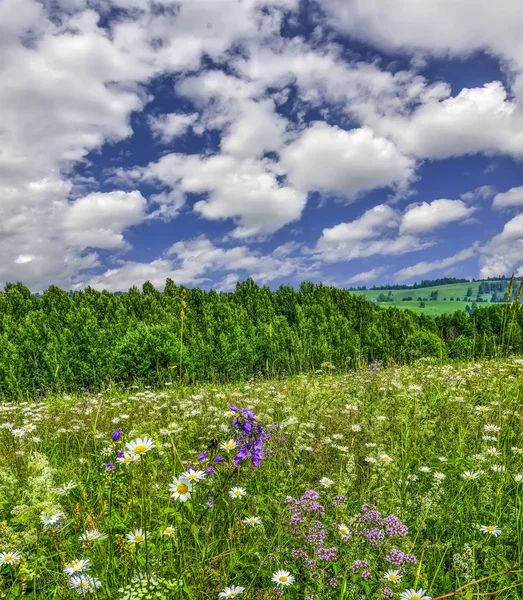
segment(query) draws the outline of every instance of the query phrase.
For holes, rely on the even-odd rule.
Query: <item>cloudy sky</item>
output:
[[[442,276],[489,277],[523,271],[523,2],[517,0],[118,0],[0,0],[0,283],[21,281],[37,292],[54,283],[68,290],[90,286],[117,291],[148,280],[161,289],[168,276],[178,284],[228,290],[248,276],[272,287],[309,280],[341,286],[410,282]]]

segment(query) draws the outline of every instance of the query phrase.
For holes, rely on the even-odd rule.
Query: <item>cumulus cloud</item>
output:
[[[232,219],[237,224],[232,237],[241,238],[270,234],[287,224],[299,219],[306,202],[306,194],[278,180],[276,171],[277,167],[271,160],[238,159],[230,155],[217,155],[209,156],[173,154],[162,157],[158,162],[150,164],[140,172],[140,176],[152,181],[157,181],[167,185],[181,194],[206,194],[206,199],[197,201],[194,206],[194,210],[207,219],[214,220]]]
[[[382,275],[384,271],[384,267],[378,267],[373,269],[363,272],[357,274],[349,278],[345,282],[346,284],[365,283],[375,280]]]
[[[508,192],[498,193],[494,198],[493,203],[493,207],[497,209],[507,208],[514,207],[523,206],[523,186],[518,187],[514,187],[507,191]]]
[[[72,246],[103,248],[109,249],[128,247],[123,236],[123,231],[129,227],[141,223],[145,218],[147,202],[140,192],[113,191],[106,193],[93,193],[75,200],[69,207],[64,216],[63,227],[66,233],[66,240]]]
[[[406,184],[413,175],[414,161],[410,158],[401,154],[391,142],[374,134],[370,129],[364,128],[346,131],[335,126],[331,126],[323,122],[315,122],[304,131],[297,139],[282,150],[281,161],[287,172],[290,181],[301,190],[314,190],[337,193],[348,198],[353,197],[364,191],[376,188],[401,186]]]
[[[422,2],[415,0],[375,0],[371,2],[364,0],[322,0],[321,6],[328,16],[331,26],[388,50],[417,50],[440,56],[466,56],[478,50],[484,50],[519,66],[523,66],[523,43],[519,26],[523,17],[523,6],[519,0],[505,0],[501,3],[494,3],[489,0],[429,0]]]
[[[283,250],[278,248],[267,254],[252,250],[246,246],[239,246],[226,248],[217,246],[203,235],[193,239],[177,242],[167,249],[161,257],[149,263],[142,263],[134,261],[121,261],[120,265],[88,279],[78,282],[78,287],[89,285],[97,289],[105,289],[111,291],[124,291],[138,282],[149,281],[158,288],[164,287],[166,278],[171,278],[179,284],[192,285],[201,285],[210,282],[217,273],[225,273],[217,286],[223,291],[231,289],[242,274],[242,278],[252,277],[258,283],[263,284],[283,277],[310,276],[315,274],[311,261],[295,254],[295,250],[288,247]]]
[[[400,151],[412,154],[420,158],[440,159],[476,153],[497,154],[508,154],[518,158],[523,158],[523,111],[515,101],[507,99],[507,91],[499,81],[493,81],[480,88],[464,88],[457,95],[444,98],[432,98],[421,104],[410,114],[394,114],[369,116],[368,121],[380,134],[388,137],[396,143]]]
[[[415,278],[437,270],[445,269],[458,263],[469,259],[477,254],[477,244],[472,247],[464,250],[452,256],[446,258],[428,262],[424,261],[419,262],[411,266],[398,271],[395,274],[396,281],[400,282]]]
[[[496,277],[504,275],[508,275],[516,269],[523,267],[523,214],[519,214],[504,225],[502,232],[494,236],[481,250],[482,255],[480,258],[480,277],[484,278],[489,277]]]
[[[358,219],[351,222],[338,224],[332,228],[324,229],[321,236],[316,245],[314,252],[321,261],[331,263],[350,260],[375,255],[400,255],[427,247],[434,242],[422,241],[413,235],[397,235],[396,229],[399,223],[399,213],[387,205],[379,205],[367,211]]]
[[[461,200],[438,199],[429,203],[425,202],[418,204],[409,206],[403,216],[400,227],[400,233],[415,234],[426,233],[455,221],[461,221],[469,217],[475,212],[476,208],[468,206]]]
[[[190,127],[194,125],[198,118],[198,113],[192,113],[188,114],[180,113],[170,113],[148,118],[152,134],[161,139],[163,143],[168,143],[174,139],[183,135],[188,131]]]

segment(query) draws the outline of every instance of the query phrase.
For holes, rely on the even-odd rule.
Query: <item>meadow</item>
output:
[[[508,359],[444,365],[434,359],[422,359],[409,366],[374,364],[344,373],[322,372],[277,380],[253,379],[238,385],[209,385],[190,387],[170,381],[160,389],[141,387],[51,397],[0,404],[0,599],[65,600],[81,596],[111,600],[240,598],[244,599],[420,599],[496,597],[510,599],[522,598],[523,572],[523,443],[522,436],[523,360]]]

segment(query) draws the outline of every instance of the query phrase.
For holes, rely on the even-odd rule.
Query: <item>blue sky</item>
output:
[[[407,283],[440,276],[491,277],[523,272],[523,42],[518,25],[523,19],[521,0],[424,0],[183,0],[4,0],[0,5],[0,208],[0,282],[21,281],[37,292],[53,284],[72,290],[88,286],[117,292],[148,280],[161,289],[168,276],[177,283],[228,291],[247,276],[272,287],[309,280],[345,287],[390,283]]]

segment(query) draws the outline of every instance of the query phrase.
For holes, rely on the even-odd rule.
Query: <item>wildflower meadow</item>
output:
[[[248,599],[379,599],[415,600],[488,597],[521,598],[523,581],[523,449],[522,426],[523,360],[509,359],[443,366],[430,358],[408,366],[374,364],[340,375],[322,372],[274,381],[253,379],[241,385],[187,387],[174,380],[160,389],[138,387],[1,404],[0,409],[0,598],[68,599],[83,596],[109,600],[237,598]]]

